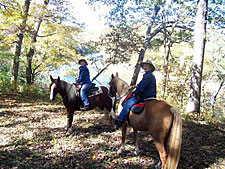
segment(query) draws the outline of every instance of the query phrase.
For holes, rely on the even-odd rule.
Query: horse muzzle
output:
[[[55,99],[55,97],[50,97],[49,99],[50,101],[54,101]]]

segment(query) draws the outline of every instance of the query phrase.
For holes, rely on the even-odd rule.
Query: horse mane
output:
[[[60,85],[62,92],[63,90],[64,96],[66,99],[67,97],[69,101],[73,101],[75,99],[77,91],[76,90],[75,85],[74,85],[63,80],[60,80]]]
[[[128,93],[129,87],[128,83],[121,79],[117,76],[114,76],[114,81],[117,87],[117,91],[120,96],[122,95],[126,95]]]

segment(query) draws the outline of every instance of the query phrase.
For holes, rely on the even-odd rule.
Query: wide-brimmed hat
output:
[[[79,65],[80,63],[80,62],[84,61],[86,65],[88,65],[87,61],[84,59],[80,59],[78,62]]]
[[[145,64],[149,64],[153,73],[154,69],[155,71],[155,66],[153,65],[151,61],[147,60],[145,61],[144,61],[139,65],[143,68],[144,63]]]

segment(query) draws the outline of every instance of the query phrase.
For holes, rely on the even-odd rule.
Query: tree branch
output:
[[[107,67],[112,63],[110,63],[100,71],[91,81],[93,82]]]
[[[58,33],[51,33],[53,34],[45,35],[37,35],[37,37],[47,37],[52,36]]]

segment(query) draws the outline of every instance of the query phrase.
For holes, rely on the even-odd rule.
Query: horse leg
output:
[[[139,148],[138,143],[138,139],[137,141],[138,137],[138,131],[134,129],[133,128],[134,132],[133,130],[134,135],[134,139],[135,151],[134,153],[136,154],[134,155],[138,155],[140,151]]]
[[[117,152],[117,154],[121,154],[125,149],[125,140],[127,128],[127,122],[124,122],[122,126],[122,136],[120,148]]]
[[[111,111],[109,111],[106,107],[105,109],[105,113],[104,111],[105,117],[105,119],[109,120],[111,126],[114,127],[115,127],[114,122],[113,124],[113,120],[116,116],[115,117],[115,113],[112,107]],[[113,115],[114,115],[114,116],[113,117]]]
[[[112,118],[115,119],[116,118],[116,114],[114,110],[114,104],[117,104],[115,103],[116,99],[117,98],[111,97],[112,103],[111,109],[110,112]]]
[[[69,136],[72,132],[72,125],[74,112],[69,110],[67,110],[67,128],[66,126],[67,130],[66,136]]]
[[[121,100],[118,105],[118,112],[116,113],[120,113],[122,110],[123,109],[122,104],[122,100]]]
[[[109,112],[105,107],[103,110],[104,115],[103,120],[105,120],[109,119]]]
[[[163,143],[159,141],[155,141],[155,144],[160,156],[160,158],[162,165],[162,169],[166,168],[165,167],[165,166],[167,159],[167,153],[165,147]]]

